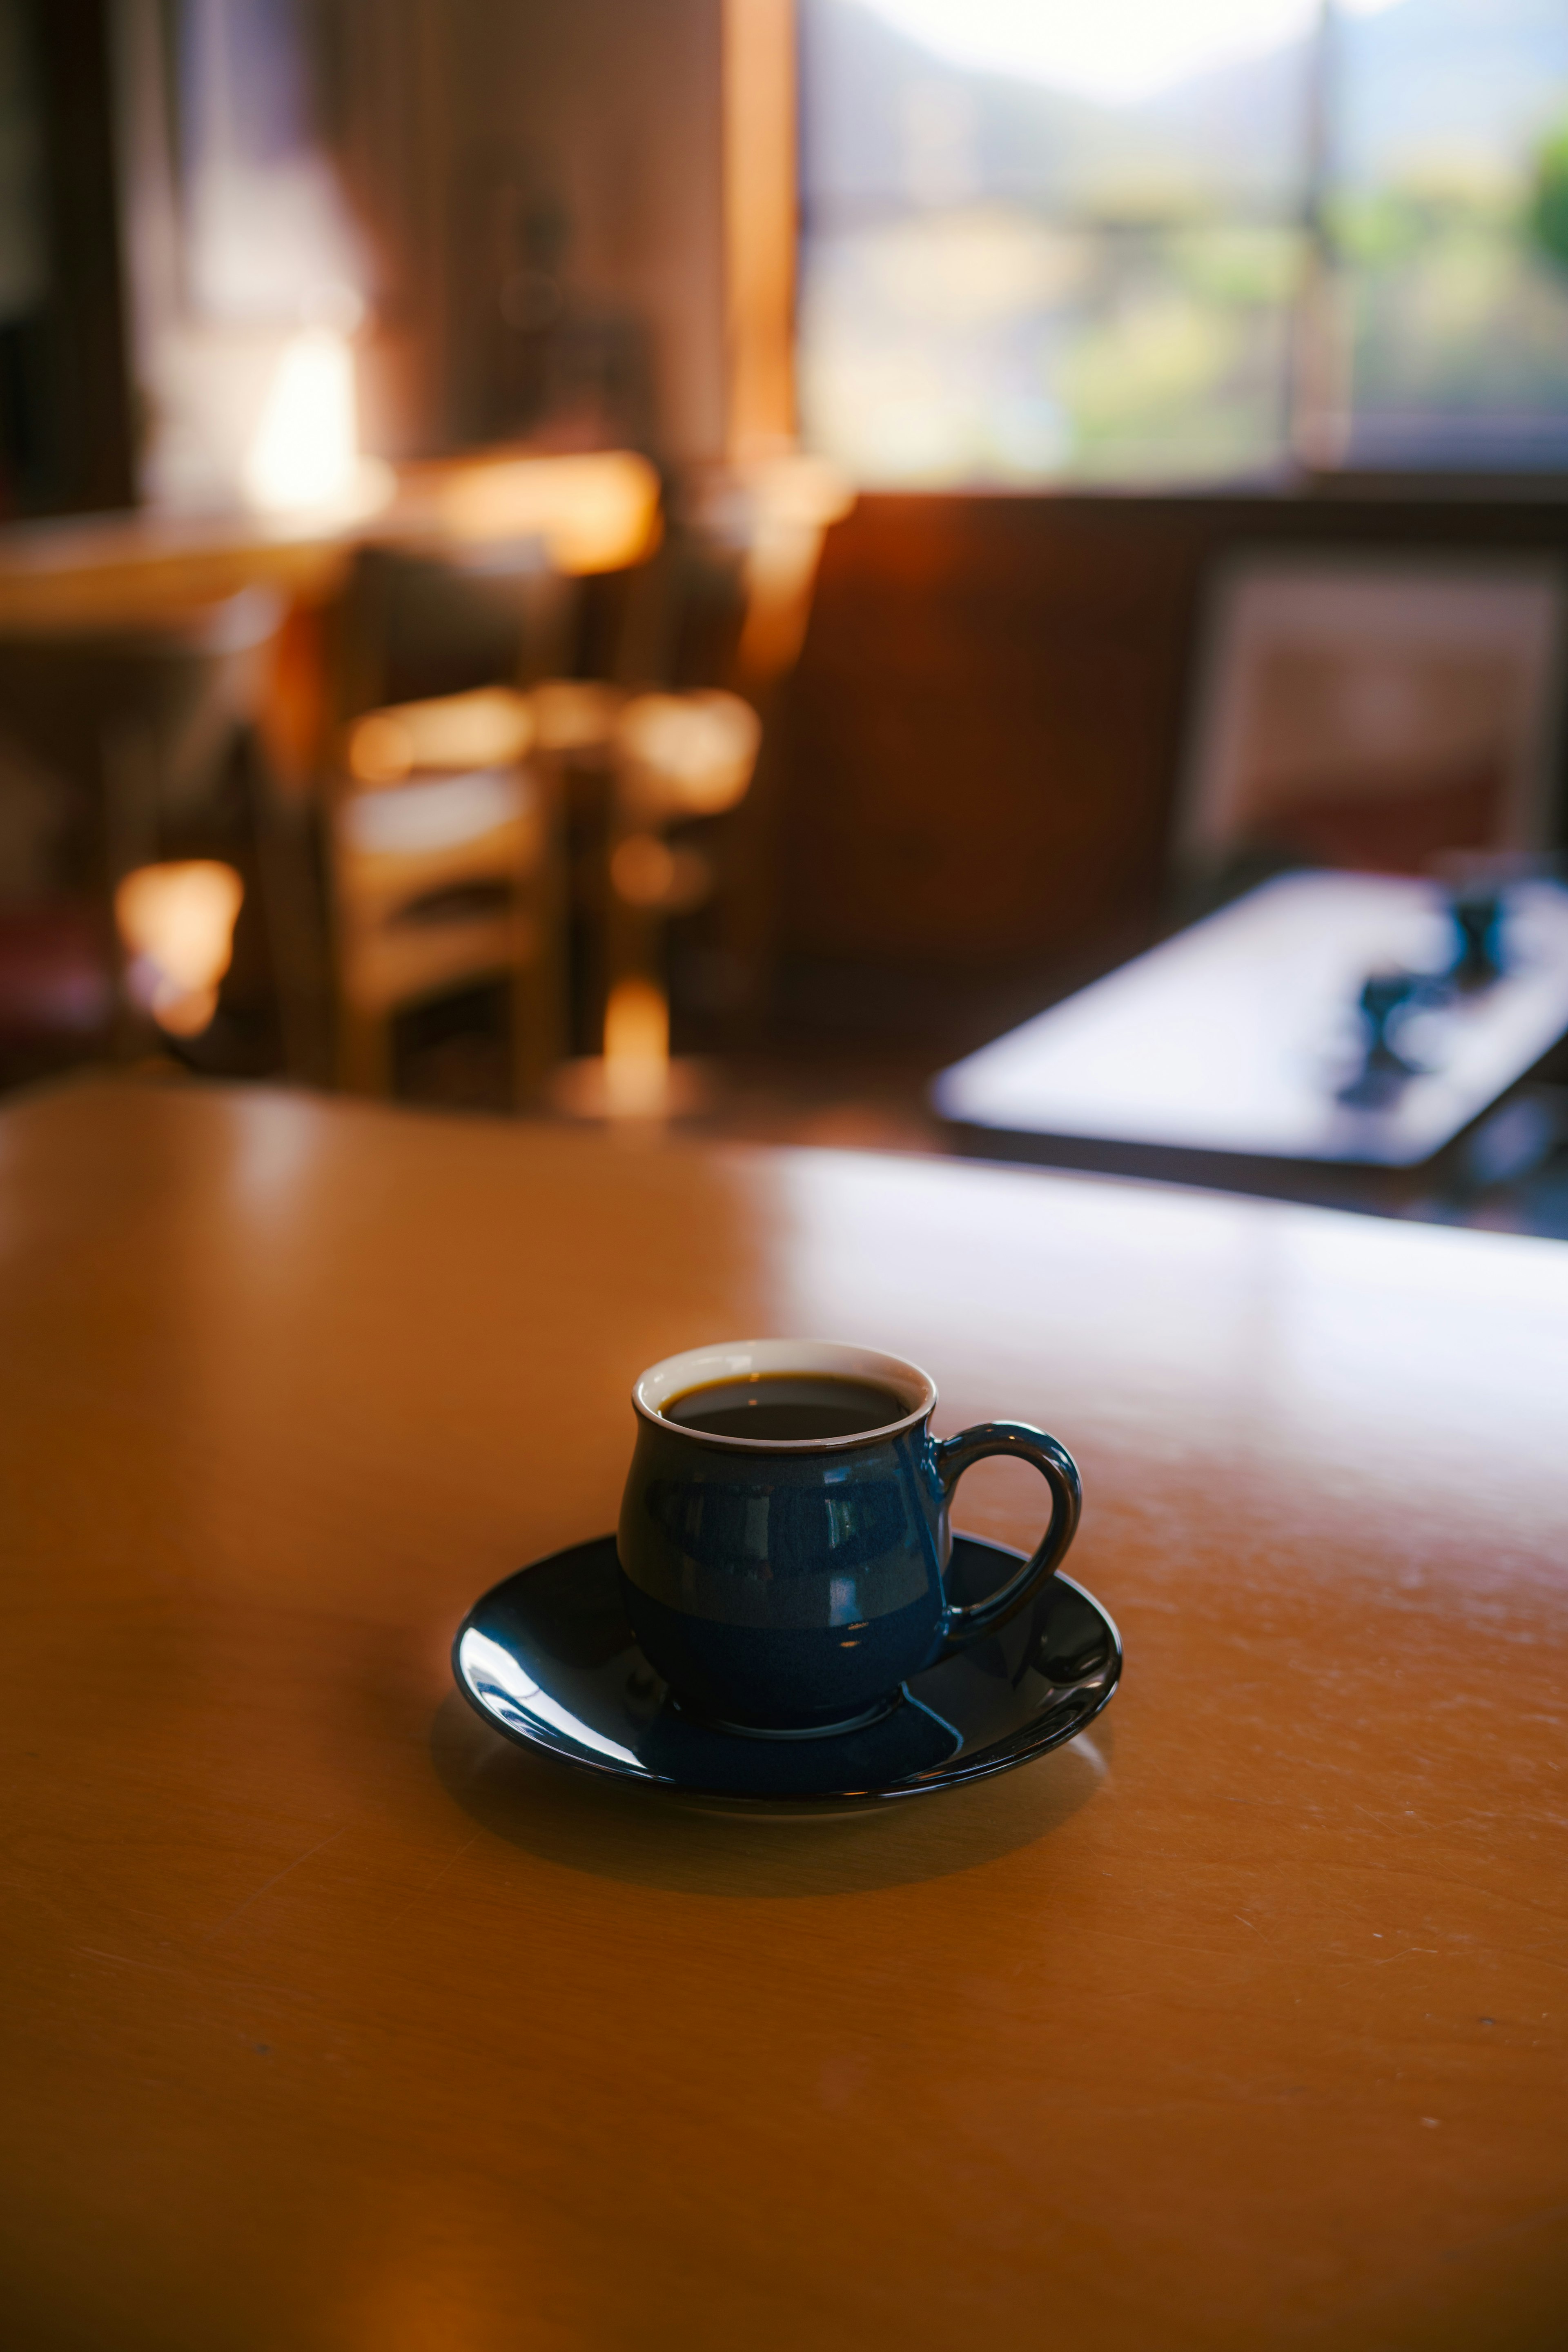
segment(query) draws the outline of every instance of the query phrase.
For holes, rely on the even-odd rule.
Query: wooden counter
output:
[[[1548,2346],[1568,2308],[1563,1725],[1568,1674],[1568,1256],[1557,1245],[951,1161],[646,1146],[245,1091],[62,1090],[0,1116],[0,1735],[5,1796],[0,2068],[0,2304],[16,2352],[416,2352],[552,2347],[1084,2347],[1086,2352]],[[879,1814],[805,1823],[723,1819],[562,1777],[497,1741],[452,1696],[446,1649],[469,1598],[520,1562],[613,1524],[640,1367],[697,1340],[772,1331],[843,1334],[911,1355],[937,1377],[940,1428],[999,1412],[1044,1423],[1079,1453],[1088,1507],[1070,1567],[1120,1621],[1128,1668],[1110,1714],[1070,1747],[1010,1777]],[[960,1522],[1017,1541],[1036,1525],[1037,1493],[1004,1465],[965,1481]]]

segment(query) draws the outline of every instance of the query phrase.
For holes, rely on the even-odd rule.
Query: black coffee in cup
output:
[[[702,1383],[669,1399],[658,1408],[661,1417],[695,1432],[755,1442],[794,1442],[846,1438],[885,1428],[906,1418],[911,1408],[893,1391],[868,1381],[820,1372],[771,1372]]]

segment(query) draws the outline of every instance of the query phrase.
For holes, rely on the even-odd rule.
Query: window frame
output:
[[[797,0],[722,0],[727,391],[730,455],[737,459],[797,446],[800,429],[796,387],[798,259],[801,236],[799,16]],[[1029,485],[878,486],[860,494],[923,498],[1142,499],[1176,505],[1247,499],[1453,505],[1568,501],[1568,467],[1390,468],[1340,463],[1331,453],[1349,419],[1333,406],[1334,330],[1323,320],[1332,265],[1325,199],[1332,16],[1329,0],[1320,0],[1309,139],[1308,191],[1302,222],[1307,246],[1307,270],[1292,308],[1290,357],[1286,385],[1288,458],[1274,473],[1173,483],[1046,481]]]

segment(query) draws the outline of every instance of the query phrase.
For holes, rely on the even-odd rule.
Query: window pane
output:
[[[177,14],[178,97],[188,290],[197,313],[212,320],[292,324],[353,308],[365,272],[358,241],[312,121],[307,46],[308,21],[300,0],[182,0]]]
[[[1336,260],[1342,389],[1338,456],[1355,465],[1495,467],[1568,464],[1568,244],[1554,260],[1531,226],[1537,175],[1552,134],[1568,125],[1568,7],[1553,0],[1341,0],[1331,27],[1328,68],[1330,183],[1328,217]]]
[[[1307,187],[1316,5],[1303,0],[803,0],[803,214],[800,351],[802,406],[810,438],[864,482],[938,484],[1233,478],[1273,469],[1287,449],[1289,321],[1299,281]]]

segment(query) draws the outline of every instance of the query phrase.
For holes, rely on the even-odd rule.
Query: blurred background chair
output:
[[[387,708],[359,719],[348,732],[344,769],[333,782],[328,822],[340,1084],[355,1092],[389,1096],[396,1080],[396,1016],[487,982],[504,982],[509,999],[513,1102],[530,1104],[563,1051],[563,905],[559,823],[548,778],[525,762],[537,730],[527,698],[503,688]]]
[[[0,641],[0,730],[8,750],[10,823],[0,846],[0,935],[1,1025],[14,1050],[38,1067],[87,1054],[134,1055],[163,1033],[190,1051],[220,1013],[216,984],[224,975],[222,1055],[232,1067],[309,1069],[318,924],[309,835],[278,794],[262,733],[283,617],[278,598],[253,587],[202,605],[92,625],[12,628]],[[221,862],[235,879],[220,895],[230,909],[230,940],[216,972],[208,1020],[195,1028],[164,1024],[152,996],[127,985],[131,966],[152,952],[145,925],[181,920],[179,891],[139,901],[143,929],[129,943],[113,919],[117,898],[129,877],[152,866]]]
[[[337,715],[346,719],[380,706],[495,685],[525,688],[551,676],[616,675],[617,622],[627,583],[658,545],[662,529],[660,481],[653,466],[632,451],[609,451],[567,455],[483,453],[434,467],[407,467],[395,519],[355,549],[337,617]]]
[[[761,1014],[773,947],[773,803],[763,745],[778,748],[779,693],[801,649],[824,530],[848,501],[832,470],[803,458],[695,475],[676,484],[661,510],[658,479],[644,462],[612,453],[589,458],[494,457],[433,478],[424,510],[417,488],[400,504],[397,537],[383,532],[354,554],[339,616],[336,701],[341,720],[368,719],[373,692],[384,705],[500,688],[528,693],[532,776],[544,792],[559,853],[561,1036],[577,1058],[598,1056],[618,990],[653,991],[687,1051],[730,1042]],[[342,825],[334,818],[334,893],[343,905]]]
[[[707,470],[680,486],[663,542],[637,583],[624,630],[620,674],[634,691],[620,715],[613,747],[614,809],[607,847],[605,1019],[617,990],[630,983],[666,992],[678,1043],[733,1045],[753,1035],[765,1013],[776,948],[779,784],[786,753],[784,693],[804,643],[825,531],[854,501],[835,470],[816,460],[789,456],[743,467]]]
[[[552,868],[560,887],[553,917],[561,1053],[596,1049],[605,988],[604,871],[609,845],[610,745],[625,688],[627,617],[640,609],[637,584],[663,535],[661,479],[647,459],[625,450],[560,454],[499,450],[405,472],[395,520],[354,551],[334,621],[333,703],[341,725],[386,705],[487,690],[530,691],[531,791],[541,793],[550,814]],[[477,1002],[466,1063],[454,1035],[433,1083],[438,1095],[461,1062],[466,1084],[486,1088],[480,1066],[494,1044]],[[502,1091],[516,1100],[518,1073],[512,1068]]]
[[[734,871],[723,826],[751,790],[763,739],[762,721],[753,707],[735,693],[710,688],[632,696],[619,713],[613,740],[614,800],[607,849],[605,908],[606,1022],[618,992],[632,984],[666,992],[668,925],[707,908]]]

